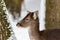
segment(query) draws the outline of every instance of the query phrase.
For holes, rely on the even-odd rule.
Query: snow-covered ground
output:
[[[22,15],[21,13],[21,18],[14,20],[13,19],[11,13],[9,11],[8,9],[7,11],[6,7],[2,9],[6,9],[6,10],[5,14],[6,12],[8,20],[10,23],[10,27],[11,27],[14,34],[12,34],[10,38],[13,38],[13,39],[7,39],[10,40],[31,40],[29,38],[28,31],[27,30],[29,29],[23,28],[19,28],[16,26],[17,22],[18,22],[24,18],[27,14],[27,10],[30,11],[34,11],[39,10],[39,17],[40,21],[39,19],[40,25],[40,30],[45,30],[45,19],[44,21],[45,17],[45,8],[44,3],[45,5],[45,0],[37,0],[39,1],[35,0],[24,0],[24,2],[22,6],[22,12],[21,10]],[[15,37],[16,39],[14,39]],[[4,5],[5,5],[5,4],[4,3]],[[13,37],[13,36],[14,36],[14,37]]]

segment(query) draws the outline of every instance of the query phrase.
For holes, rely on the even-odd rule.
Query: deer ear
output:
[[[38,15],[38,11],[35,11],[33,15],[33,19],[37,19]]]

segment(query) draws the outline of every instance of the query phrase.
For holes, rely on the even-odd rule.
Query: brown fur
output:
[[[29,27],[30,27],[29,32],[30,40],[60,40],[60,29],[56,29],[50,30],[39,31],[39,19],[37,14],[38,14],[37,10],[36,12],[29,12],[25,18],[22,19],[24,20],[21,20],[18,24],[17,22],[17,26],[22,27],[26,27],[24,28]],[[33,16],[34,16],[34,13],[36,18],[35,20]]]

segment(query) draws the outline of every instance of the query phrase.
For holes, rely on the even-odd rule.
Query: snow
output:
[[[8,19],[10,22],[10,26],[11,26],[14,33],[17,40],[30,40],[28,33],[28,28],[18,28],[16,25],[18,21],[21,21],[19,19],[15,20],[14,21],[11,14],[7,14],[9,13],[11,12],[7,12],[6,11]],[[7,11],[8,11],[8,10],[7,9]],[[24,11],[24,13],[25,13],[25,12]],[[13,40],[14,40],[14,39],[13,38]]]
[[[32,12],[38,10],[39,10],[40,6],[40,2],[41,0],[36,1],[38,0],[24,0],[24,2],[26,9]]]
[[[46,0],[41,0],[39,13],[39,21],[40,19],[39,23],[40,21],[40,27],[39,25],[40,29],[39,27],[40,31],[42,31],[46,29],[45,26],[45,19],[46,7]]]

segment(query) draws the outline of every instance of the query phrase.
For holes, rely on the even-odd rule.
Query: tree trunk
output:
[[[60,29],[60,0],[47,0],[46,3],[47,1],[46,6],[47,9],[46,10],[46,28],[49,29]]]
[[[6,15],[3,9],[2,10],[3,7],[1,1],[0,2],[0,40],[7,40],[10,35],[10,31],[8,27],[9,25],[9,23],[7,21]]]

